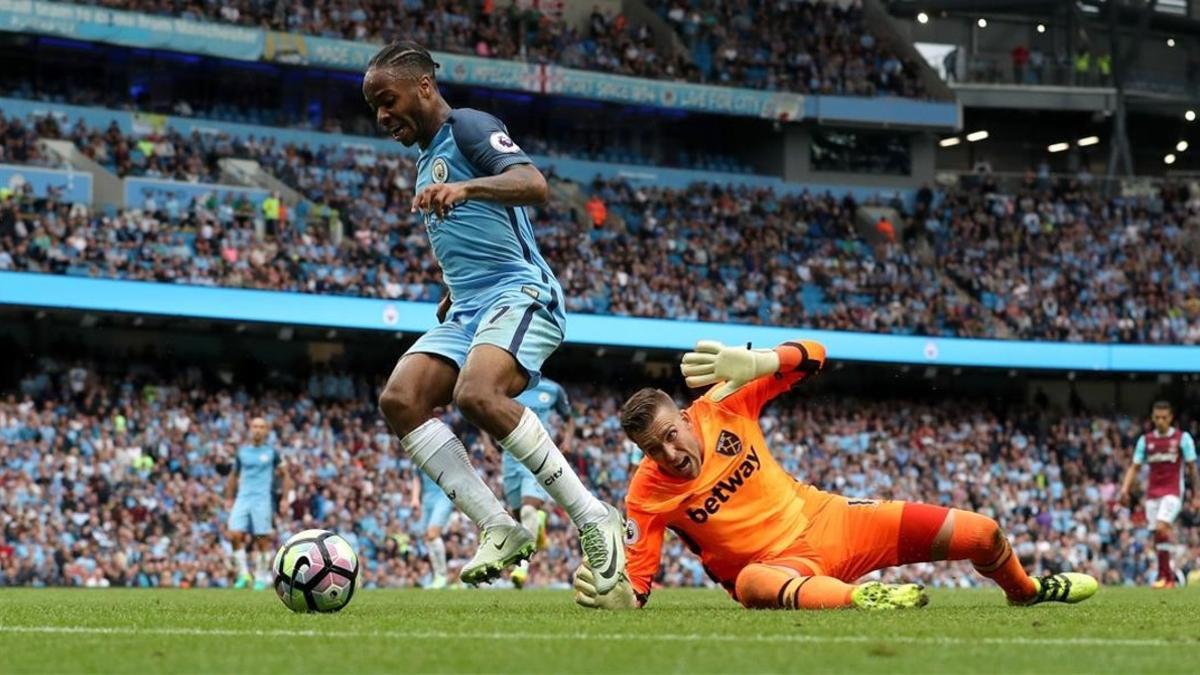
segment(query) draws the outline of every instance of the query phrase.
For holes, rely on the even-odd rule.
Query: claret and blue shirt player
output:
[[[497,118],[478,110],[451,108],[439,93],[435,78],[436,65],[427,50],[407,40],[386,46],[372,58],[364,75],[363,93],[380,126],[401,144],[420,147],[412,211],[422,218],[449,292],[438,306],[439,324],[420,338],[397,363],[379,399],[380,410],[412,459],[481,530],[478,550],[459,575],[465,583],[478,584],[497,578],[504,570],[527,559],[535,550],[535,536],[513,518],[470,465],[465,447],[448,426],[434,415],[435,409],[453,402],[466,418],[499,442],[502,449],[531,472],[579,528],[585,560],[596,572],[599,592],[610,591],[624,574],[623,522],[620,513],[588,492],[532,410],[512,399],[539,382],[541,366],[564,338],[565,326],[561,287],[538,250],[524,206],[544,203],[548,188],[545,180]]]

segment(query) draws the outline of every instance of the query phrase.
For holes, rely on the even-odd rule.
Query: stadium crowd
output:
[[[197,366],[158,369],[138,360],[97,363],[43,358],[20,373],[0,399],[0,585],[157,586],[183,587],[228,586],[233,579],[222,488],[251,416],[266,415],[271,427],[270,443],[281,452],[294,489],[280,499],[279,536],[312,527],[337,530],[359,551],[367,587],[414,586],[430,581],[411,491],[413,468],[375,410],[375,384],[364,377],[321,367],[300,381],[273,377],[248,390],[227,373],[201,371]],[[998,519],[1030,571],[1083,570],[1111,583],[1146,583],[1154,568],[1144,515],[1116,503],[1118,483],[1142,424],[1128,417],[1079,411],[1054,414],[1044,405],[991,407],[958,399],[931,403],[894,399],[854,399],[799,394],[774,403],[762,417],[766,439],[785,469],[802,480],[853,498],[913,499],[977,510]],[[619,390],[610,384],[568,385],[578,428],[571,461],[604,498],[620,502],[639,451],[624,439],[618,423]],[[535,558],[532,574],[537,585],[563,585],[579,558],[573,528],[560,511],[551,510],[549,546]],[[706,584],[704,572],[678,539],[668,538],[661,584],[669,586]],[[499,491],[499,458],[485,450],[476,433],[451,410],[445,417],[463,437],[488,483]],[[1178,562],[1195,570],[1200,547],[1200,498],[1185,503]],[[944,586],[978,584],[967,565],[905,567],[904,577]],[[453,570],[472,554],[476,528],[456,514],[445,536]]]
[[[1164,185],[1156,197],[1104,197],[1100,190],[1074,178],[1053,183],[1031,172],[1017,189],[1004,193],[986,179],[972,186],[945,192],[943,200],[913,230],[931,240],[939,267],[1010,325],[1015,335],[1066,341],[1200,344],[1200,195],[1192,196],[1184,185]]]
[[[104,129],[87,126],[81,119],[72,124],[52,116],[30,117],[27,121],[15,116],[9,117],[0,112],[0,162],[44,166],[57,169],[62,163],[39,148],[38,140],[64,140],[72,142],[85,155],[119,176],[141,176],[189,182],[216,183],[220,181],[220,172],[215,159],[232,154],[232,150],[225,151],[224,144],[233,144],[233,139],[195,134],[186,138],[172,131],[159,134],[124,134],[115,121]]]
[[[770,190],[702,185],[686,190],[638,189],[622,182],[596,182],[593,190],[628,221],[597,226],[581,223],[580,209],[558,202],[534,210],[539,245],[564,285],[568,310],[580,312],[927,334],[981,334],[980,309],[933,271],[915,264],[903,250],[890,247],[888,259],[877,262],[872,248],[853,233],[854,203],[825,195],[778,195]],[[320,213],[339,211],[341,221],[353,225],[352,233],[335,246],[326,227],[296,225],[274,236],[259,236],[254,223],[263,216],[243,197],[210,193],[204,199],[188,200],[169,194],[148,200],[144,208],[108,213],[54,201],[12,198],[0,206],[0,269],[427,301],[441,297],[440,274],[423,233],[407,212],[410,180],[399,159],[371,167],[360,191],[329,173],[311,181],[299,162],[294,175],[310,196],[321,195]]]
[[[1098,189],[1076,180],[1051,180],[1031,174],[1024,185],[1004,191],[984,180],[923,194],[905,217],[898,240],[869,244],[856,225],[858,205],[849,198],[709,183],[678,189],[654,188],[614,178],[580,186],[578,199],[563,195],[532,211],[539,245],[563,283],[570,311],[927,335],[997,336],[1055,340],[1200,344],[1200,201],[1169,185],[1157,197],[1102,197]],[[210,193],[201,199],[181,198],[167,190],[154,192],[141,210],[107,211],[36,198],[18,189],[0,204],[0,270],[8,269],[427,301],[440,297],[440,274],[418,222],[409,212],[415,168],[410,157],[348,146],[300,147],[271,139],[211,134],[123,135],[116,127],[100,130],[47,118],[25,121],[0,117],[0,159],[46,164],[37,138],[65,138],[118,174],[217,181],[222,157],[252,158],[307,199],[261,234],[255,224],[265,215],[243,195]],[[348,236],[334,244],[329,223],[345,224]]]
[[[340,39],[383,43],[398,39],[413,39],[431,50],[608,72],[615,74],[817,94],[925,96],[915,65],[887,49],[866,29],[860,3],[746,0],[725,3],[708,0],[656,0],[646,3],[676,32],[685,49],[675,45],[676,40],[656,38],[652,27],[623,14],[594,8],[584,24],[575,26],[552,11],[542,11],[529,2],[485,0],[353,0],[331,3],[291,2],[148,0],[73,0],[78,3],[139,12],[242,25]]]
[[[743,0],[735,2],[720,0],[656,0],[649,2],[689,47],[703,82],[814,94],[861,96],[885,95],[922,98],[926,95],[915,64],[886,47],[866,28],[861,3]]]

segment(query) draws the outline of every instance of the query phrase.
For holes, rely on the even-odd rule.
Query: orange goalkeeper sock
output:
[[[823,609],[851,606],[851,594],[856,587],[829,576],[801,576],[798,572],[764,564],[752,564],[745,567],[739,574],[736,581],[736,597],[746,608],[771,609]]]
[[[952,509],[942,529],[943,533],[947,524],[952,526],[946,558],[952,560],[966,559],[972,561],[978,573],[995,581],[1003,590],[1010,600],[1021,602],[1028,600],[1036,594],[1037,586],[1024,570],[999,526],[993,519],[973,512]]]

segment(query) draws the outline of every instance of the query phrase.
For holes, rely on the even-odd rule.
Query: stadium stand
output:
[[[658,0],[648,3],[673,27],[688,46],[703,82],[806,93],[867,96],[886,95],[921,98],[926,95],[913,62],[905,62],[865,28],[861,3],[799,2],[786,3],[759,1],[725,2],[710,0]]]
[[[597,179],[572,200],[563,192],[535,214],[541,246],[567,290],[568,309],[579,312],[948,336],[995,336],[1082,341],[1200,344],[1200,206],[1182,186],[1167,185],[1158,197],[1104,198],[1096,184],[1029,174],[1025,181],[1002,188],[986,178],[924,194],[904,216],[894,241],[878,241],[855,225],[859,205],[851,199],[708,182],[680,190],[643,187],[621,179]],[[66,138],[113,173],[218,183],[221,158],[250,158],[309,200],[288,217],[293,226],[264,239],[254,234],[255,206],[237,198],[152,202],[145,211],[119,213],[23,198],[0,208],[0,268],[429,301],[440,296],[438,272],[415,220],[410,214],[412,159],[363,147],[295,146],[270,139],[212,133],[131,135],[48,118],[4,119],[0,162],[46,164],[36,139]],[[324,225],[334,218],[347,225],[349,237],[334,243]],[[605,206],[599,223],[586,215],[588,197]]]
[[[593,10],[584,25],[578,27],[528,6],[485,0],[406,0],[400,3],[371,0],[327,6],[296,2],[262,3],[249,1],[188,3],[147,0],[89,0],[76,4],[100,5],[114,9],[268,28],[274,30],[358,41],[387,42],[399,38],[414,39],[433,50],[586,69],[633,76],[795,92],[866,96],[883,95],[925,97],[914,65],[881,46],[865,27],[859,2],[778,3],[756,0],[728,3],[654,0],[645,4],[662,16],[690,47],[682,53],[658,44],[649,26],[624,14]]]
[[[322,368],[294,380],[244,385],[199,367],[136,360],[77,361],[46,356],[29,365],[0,397],[0,497],[8,507],[0,512],[0,585],[151,586],[178,587],[226,586],[232,582],[221,495],[233,447],[245,436],[248,417],[266,413],[295,485],[284,533],[321,524],[347,536],[365,562],[366,586],[412,586],[427,582],[428,571],[410,505],[411,462],[398,451],[374,406],[376,382],[355,373]],[[1113,583],[1142,583],[1152,565],[1143,512],[1116,504],[1119,480],[1142,426],[1127,416],[950,399],[939,402],[799,395],[772,406],[762,420],[767,439],[781,464],[800,479],[850,497],[913,499],[964,506],[995,517],[1014,538],[1014,548],[1031,571],[1081,570]],[[610,385],[568,383],[578,427],[573,463],[604,497],[619,500],[636,457],[616,422],[621,393]],[[566,582],[578,556],[574,530],[557,511],[550,518],[550,548],[535,559],[534,577],[541,584]],[[672,538],[660,583],[669,587],[707,584],[700,562]],[[927,565],[906,570],[907,578],[943,587],[979,583],[966,566]],[[474,430],[451,411],[446,418],[461,432],[489,483],[499,489],[499,457],[485,452]],[[448,530],[449,556],[460,564],[472,551],[476,529],[457,515]],[[1184,528],[1183,559],[1192,568],[1200,553],[1200,529]],[[1196,522],[1200,501],[1185,507],[1184,524]]]

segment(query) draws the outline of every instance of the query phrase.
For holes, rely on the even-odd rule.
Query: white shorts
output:
[[[1182,504],[1180,496],[1176,495],[1167,495],[1153,499],[1146,500],[1146,516],[1149,523],[1156,521],[1169,523],[1173,523],[1180,513]]]

